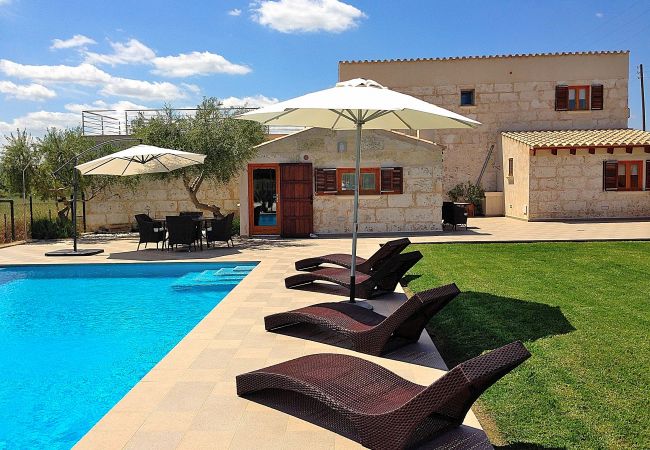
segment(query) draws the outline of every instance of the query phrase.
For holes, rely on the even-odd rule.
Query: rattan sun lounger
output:
[[[367,260],[361,257],[356,257],[356,270],[361,273],[370,273],[380,267],[389,258],[400,253],[410,245],[410,241],[407,237],[402,239],[392,240],[387,242],[383,245]],[[296,270],[308,270],[317,268],[322,264],[329,264],[343,267],[349,269],[351,265],[351,254],[329,254],[322,256],[303,259],[295,262],[295,266]]]
[[[399,282],[409,269],[421,259],[423,255],[418,251],[395,255],[387,260],[381,267],[370,274],[356,273],[355,293],[357,297],[366,299],[389,292],[393,292]],[[285,287],[290,288],[311,284],[317,281],[323,281],[333,283],[341,286],[350,289],[350,270],[342,268],[323,268],[312,271],[291,276],[285,279]]]
[[[297,415],[355,440],[366,447],[374,449],[398,449],[421,444],[450,429],[459,426],[473,403],[486,389],[530,356],[523,344],[517,341],[458,365],[428,387],[415,384],[372,362],[353,356],[338,354],[319,354],[302,357],[235,377],[238,395]]]
[[[287,327],[301,326],[305,324],[333,333],[335,337],[330,343],[357,351],[374,355],[378,355],[406,344],[418,341],[422,332],[430,319],[461,292],[454,283],[418,293],[412,296],[388,317],[351,303],[344,302],[322,303],[286,312],[265,316],[265,327],[267,331],[275,330],[280,331]]]

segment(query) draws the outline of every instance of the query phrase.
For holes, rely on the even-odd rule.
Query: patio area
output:
[[[235,375],[312,353],[346,353],[373,361],[416,383],[427,385],[444,373],[446,367],[425,332],[415,348],[393,359],[373,357],[318,343],[265,332],[263,316],[337,298],[329,294],[285,289],[283,278],[294,273],[293,262],[300,258],[326,253],[349,252],[349,238],[290,240],[251,239],[237,242],[235,248],[223,248],[194,253],[147,250],[136,252],[137,238],[108,239],[92,236],[81,240],[81,247],[98,247],[106,250],[103,254],[82,258],[47,258],[44,252],[68,247],[70,242],[34,243],[0,249],[0,264],[36,264],[165,261],[260,261],[259,265],[112,409],[78,444],[78,448],[253,448],[276,448],[359,448],[358,444],[343,437],[288,415],[237,397],[235,391]],[[531,223],[505,218],[471,218],[467,231],[438,233],[410,237],[414,243],[441,242],[481,242],[579,240],[650,240],[650,222],[565,222]],[[490,448],[475,416],[470,411],[462,428],[442,439],[475,444],[477,448]],[[371,301],[380,313],[392,312],[405,297],[405,293],[399,293]],[[387,238],[373,237],[359,240],[359,255],[367,257]]]

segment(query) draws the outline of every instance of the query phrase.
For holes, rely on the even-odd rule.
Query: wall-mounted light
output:
[[[337,144],[337,149],[338,153],[343,153],[347,151],[347,142],[345,141],[339,141]]]

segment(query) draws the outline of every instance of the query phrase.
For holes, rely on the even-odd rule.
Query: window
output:
[[[643,185],[642,181],[643,161],[604,161],[603,176],[604,190],[609,191],[625,191],[642,190]]]
[[[592,109],[593,110],[603,110],[604,96],[603,85],[579,86],[556,85],[555,102],[555,110],[560,111],[580,111]]]
[[[361,170],[359,188],[359,193],[364,195],[373,194],[379,194],[380,190],[379,181],[379,169],[373,168],[362,168]],[[337,171],[337,188],[338,194],[354,194],[355,172],[355,168],[339,168]]]
[[[475,105],[475,92],[472,88],[471,90],[461,90],[460,99],[460,105],[463,106],[471,106]]]
[[[402,177],[403,171],[401,167],[396,167],[392,168],[361,168],[359,191],[361,195],[394,194],[401,194],[403,183]],[[355,172],[355,168],[341,168],[333,169],[315,169],[315,186],[317,194],[354,195]]]
[[[514,159],[513,158],[509,158],[508,161],[508,177],[513,177],[514,161]]]

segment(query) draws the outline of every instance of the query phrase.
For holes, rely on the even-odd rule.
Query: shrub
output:
[[[240,218],[238,217],[234,217],[232,223],[232,234],[235,235],[240,235]]]
[[[31,237],[34,239],[57,239],[71,237],[73,229],[71,221],[58,218],[53,220],[47,219],[38,219],[34,221],[31,231]]]

